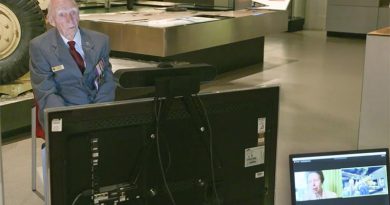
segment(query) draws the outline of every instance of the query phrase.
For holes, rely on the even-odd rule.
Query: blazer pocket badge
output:
[[[94,71],[95,69],[96,79],[95,77],[94,83],[96,90],[99,90],[99,88],[104,82],[104,71],[105,63],[103,59],[101,59],[96,65]]]
[[[63,65],[59,65],[57,66],[51,67],[52,72],[56,72],[64,69],[64,66]]]

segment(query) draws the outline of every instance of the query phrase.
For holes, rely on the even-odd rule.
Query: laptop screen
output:
[[[291,188],[292,204],[297,205],[390,205],[388,189],[388,160],[388,149],[376,149],[374,150],[365,150],[338,152],[318,153],[290,155],[290,168]]]

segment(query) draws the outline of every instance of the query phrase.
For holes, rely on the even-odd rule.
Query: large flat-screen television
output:
[[[389,162],[388,149],[371,149],[369,150],[360,150],[336,152],[317,153],[290,155],[291,196],[292,196],[292,205],[372,205],[376,204],[389,205],[390,203],[388,187],[389,171]]]
[[[46,203],[56,205],[85,204],[178,205],[272,205],[274,200],[275,169],[279,97],[279,88],[275,86],[205,93],[185,97],[165,98],[149,98],[101,104],[46,109],[45,114],[48,154],[49,193]]]

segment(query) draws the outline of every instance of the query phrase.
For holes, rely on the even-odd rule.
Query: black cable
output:
[[[133,185],[137,186],[137,183],[140,176],[144,169],[145,164],[144,163],[145,159],[146,160],[152,146],[152,142],[147,142],[147,144],[141,149],[137,155],[136,159],[137,163],[136,163],[137,165],[140,164],[140,166],[135,168],[135,171],[138,167],[138,171],[137,173],[133,179],[134,180],[130,180],[132,184]],[[134,174],[131,174],[131,176],[134,176]],[[134,171],[130,172],[133,173],[134,173]],[[139,158],[144,157],[141,159]],[[138,161],[142,160],[141,161],[141,162]]]
[[[75,198],[72,203],[72,205],[75,205],[78,200],[82,195],[82,193],[79,193]]]
[[[172,163],[171,154],[169,144],[166,140],[165,146],[166,146],[168,161],[165,169],[165,173],[169,173],[168,172],[170,168]]]
[[[167,173],[170,168],[172,163],[172,159],[170,149],[169,144],[166,140],[165,143],[164,142],[167,152],[168,157],[167,155],[168,160],[167,158],[168,161],[165,169],[165,173]],[[155,119],[157,119],[157,110],[158,98],[156,98],[158,97],[154,98],[155,106]],[[170,103],[167,103],[166,108],[167,106],[167,110],[165,111],[170,111],[168,110],[170,106],[169,107]],[[164,118],[160,116],[159,119]]]
[[[214,165],[213,146],[213,135],[211,126],[208,115],[207,110],[206,110],[202,100],[201,99],[198,95],[195,95],[197,100],[199,101],[200,105],[201,108],[205,117],[206,121],[209,131],[209,141],[210,159],[211,171],[212,179],[212,183],[214,194],[216,198],[217,204],[220,205],[220,201],[216,186],[216,182]]]
[[[144,168],[144,164],[143,162],[139,163],[141,164],[137,173],[133,181],[132,180],[132,185],[136,185],[141,174]],[[146,145],[146,149],[144,146],[140,152],[139,154],[138,152],[137,159],[143,155],[145,154],[147,155],[151,146],[151,143],[149,143]],[[146,151],[143,150],[147,149],[146,150]],[[144,158],[143,161],[145,161]],[[132,176],[134,175],[132,174],[131,174]],[[137,161],[138,163],[138,160]]]
[[[75,205],[77,201],[78,201],[81,196],[90,196],[92,194],[92,190],[90,189],[86,190],[85,190],[79,193],[75,198],[72,203],[72,205]]]
[[[165,188],[171,201],[173,205],[176,205],[176,203],[174,199],[168,184],[166,180],[166,176],[165,171],[163,165],[161,154],[159,139],[159,127],[160,119],[162,104],[162,100],[155,99],[159,102],[158,105],[158,111],[156,108],[156,102],[155,104],[155,108],[156,126],[156,141],[157,153],[159,161],[160,169],[162,176]]]
[[[136,185],[140,175],[142,173],[143,167],[141,167],[137,174],[132,183],[132,185]]]

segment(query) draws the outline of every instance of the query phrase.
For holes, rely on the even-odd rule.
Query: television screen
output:
[[[48,204],[62,205],[77,204],[132,204],[163,205],[167,204],[190,205],[214,204],[219,205],[233,205],[241,204],[250,205],[273,204],[275,171],[279,92],[279,87],[264,87],[202,94],[183,97],[157,99],[149,98],[101,104],[49,109],[45,110],[48,153],[49,181],[50,186]]]
[[[293,205],[360,205],[374,204],[389,205],[388,180],[389,175],[388,170],[388,149],[377,149],[373,150],[364,150],[337,152],[317,153],[290,155],[291,196]]]

